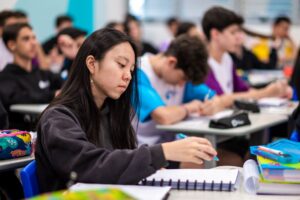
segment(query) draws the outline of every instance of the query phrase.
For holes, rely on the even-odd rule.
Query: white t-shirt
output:
[[[184,90],[184,86],[175,86],[170,84],[166,82],[156,75],[150,63],[149,58],[150,54],[146,54],[140,58],[141,69],[145,74],[150,82],[151,85],[143,85],[144,92],[152,91],[157,92],[156,99],[145,98],[141,100],[141,104],[143,103],[142,101],[148,101],[157,102],[157,100],[162,101],[165,105],[158,104],[158,107],[162,106],[181,105],[183,100]],[[171,141],[175,139],[174,134],[165,132],[160,130],[156,129],[156,123],[151,119],[147,121],[143,122],[139,122],[138,128],[136,128],[136,124],[137,118],[132,126],[136,129],[137,137],[139,144],[146,144],[151,145],[164,142]],[[148,96],[146,93],[144,97]]]
[[[233,66],[233,61],[229,54],[228,53],[224,53],[223,55],[220,63],[215,60],[214,58],[210,57],[209,56],[208,63],[209,65],[214,74],[222,89],[225,94],[231,94],[233,91],[233,78],[232,74]]]

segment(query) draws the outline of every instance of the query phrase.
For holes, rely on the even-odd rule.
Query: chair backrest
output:
[[[300,142],[300,135],[297,130],[294,130],[291,135],[290,138],[290,140],[298,142]]]
[[[29,198],[39,194],[39,187],[36,172],[36,162],[35,160],[31,162],[26,166],[26,167],[21,170],[21,179],[23,187],[24,194],[25,198]]]

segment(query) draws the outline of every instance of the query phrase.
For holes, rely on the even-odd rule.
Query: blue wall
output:
[[[89,33],[93,31],[94,27],[93,26],[94,12],[93,5],[95,0],[46,0],[48,1],[40,0],[17,0],[16,5],[11,9],[17,9],[25,11],[29,15],[30,22],[34,29],[39,41],[43,41],[54,34],[55,34],[55,20],[56,16],[60,15],[65,14],[71,15],[74,19],[75,27],[81,28],[89,32]]]

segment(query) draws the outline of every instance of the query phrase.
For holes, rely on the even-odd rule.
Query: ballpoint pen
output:
[[[281,151],[273,149],[263,146],[259,146],[258,149],[259,150],[273,154],[284,157],[290,157],[290,155],[288,154],[286,154]]]
[[[180,133],[176,135],[179,137],[177,138],[183,139],[189,137],[185,135],[186,134]],[[216,156],[214,156],[213,160],[215,161],[219,161],[219,158]]]
[[[209,99],[211,90],[209,89],[207,93],[204,98],[204,101],[207,101]]]

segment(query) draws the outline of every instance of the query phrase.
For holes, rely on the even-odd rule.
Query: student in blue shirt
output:
[[[201,113],[202,107],[202,101],[212,98],[216,93],[209,89],[206,85],[202,84],[208,71],[207,60],[207,52],[203,43],[197,37],[190,37],[185,34],[173,40],[166,52],[162,54],[145,54],[140,61],[139,80],[138,84],[139,90],[140,105],[138,108],[138,115],[140,123],[136,127],[139,144],[153,144],[170,141],[175,139],[173,134],[169,134],[159,131],[155,128],[156,124],[171,124],[185,119],[188,115],[193,113],[204,114],[212,114],[222,109],[219,96],[212,99],[215,105],[212,110],[206,110],[206,113]]]

